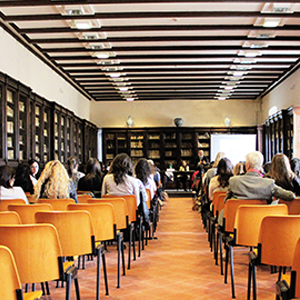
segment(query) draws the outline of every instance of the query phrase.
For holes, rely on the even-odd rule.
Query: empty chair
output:
[[[47,203],[51,205],[53,209],[53,210],[58,211],[62,211],[67,210],[68,205],[70,204],[74,204],[75,202],[75,200],[73,199],[39,199],[37,203],[41,204],[42,203]]]
[[[26,205],[18,205],[12,204],[14,205],[9,205],[8,209],[11,211],[13,211],[17,212],[20,217],[22,224],[34,224],[35,222],[35,216],[36,212],[41,211],[51,211],[53,210],[51,205],[47,203],[40,204]]]
[[[291,267],[293,262],[293,256],[296,244],[300,236],[300,216],[289,215],[287,216],[267,216],[262,220],[260,230],[258,241],[258,248],[257,255],[253,250],[249,254],[250,260],[249,264],[248,283],[248,299],[250,299],[251,289],[251,280],[253,283],[253,299],[256,300],[257,297],[256,292],[256,266],[262,264],[283,267]],[[280,271],[278,280],[282,279]]]
[[[12,204],[20,204],[27,205],[24,199],[9,199],[5,200],[1,200],[0,203],[0,211],[8,211],[8,206]]]
[[[299,215],[300,213],[300,198],[296,198],[292,201],[289,201],[279,200],[279,203],[287,205],[288,209],[288,213],[291,215]]]
[[[97,283],[100,282],[100,270],[102,245],[95,246],[95,239],[93,231],[93,227],[90,214],[86,211],[41,211],[36,213],[36,223],[48,223],[54,225],[58,232],[59,239],[61,244],[62,252],[63,256],[70,257],[92,254],[97,256]],[[99,284],[97,284],[97,299],[100,298]]]
[[[0,213],[0,223],[1,225],[10,224],[21,224],[21,220],[17,212],[13,211],[3,211],[1,212]]]
[[[23,294],[22,287],[17,268],[13,255],[9,248],[4,246],[0,246],[0,267],[1,271],[0,274],[0,299],[19,300],[24,300],[22,299],[31,300],[40,299],[42,292],[38,291]]]
[[[80,299],[77,279],[74,277],[76,273],[76,268],[70,268],[64,269],[63,260],[60,244],[56,228],[50,224],[27,224],[23,225],[0,225],[0,245],[4,245],[10,249],[14,256],[21,283],[37,283],[61,279],[62,280],[67,281],[66,290],[66,299],[69,300],[70,298],[71,279],[74,279],[76,289],[77,299]],[[1,298],[2,299],[12,299],[10,298]]]
[[[279,205],[259,205],[250,204],[239,206],[236,213],[234,229],[234,235],[226,237],[226,248],[225,276],[227,276],[228,262],[230,256],[231,283],[232,291],[232,297],[235,298],[234,281],[234,272],[233,251],[233,247],[238,246],[244,246],[252,248],[257,247],[260,228],[261,223],[264,217],[271,215],[287,215],[288,211],[287,206],[283,204]]]

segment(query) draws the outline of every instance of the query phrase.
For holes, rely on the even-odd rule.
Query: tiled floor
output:
[[[150,241],[140,258],[132,262],[131,270],[126,270],[126,276],[121,277],[121,288],[117,290],[117,271],[116,266],[117,252],[114,247],[110,247],[106,256],[107,260],[109,281],[109,296],[105,296],[103,281],[101,287],[101,299],[119,300],[149,299],[153,300],[202,299],[216,299],[220,300],[231,299],[230,280],[228,284],[224,284],[219,267],[215,265],[208,245],[206,232],[203,230],[199,214],[191,210],[193,200],[189,198],[171,198],[160,212],[160,221],[156,235],[159,239]],[[246,299],[247,275],[247,250],[243,248],[235,249],[234,257],[235,261],[236,299]],[[95,261],[89,261],[85,270],[79,270],[81,299],[86,300],[95,299]],[[258,299],[275,299],[275,288],[276,274],[270,274],[268,267],[258,268]],[[51,282],[51,296],[47,296],[43,299],[62,300],[65,296],[63,288],[56,289]],[[74,291],[72,291],[72,299],[76,299]]]

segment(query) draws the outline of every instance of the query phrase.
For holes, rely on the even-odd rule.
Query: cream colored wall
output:
[[[260,106],[259,101],[245,100],[229,100],[225,101],[211,100],[175,100],[171,101],[150,101],[120,102],[91,102],[91,121],[101,128],[110,127],[126,127],[126,121],[129,115],[134,119],[134,127],[167,127],[174,126],[173,119],[177,117],[183,118],[184,122],[183,126],[192,127],[192,126],[199,127],[205,126],[216,127],[224,127],[224,119],[227,114],[231,120],[231,126],[255,126],[257,123],[257,117]]]
[[[71,110],[79,117],[85,119],[89,119],[90,115],[90,101],[81,94],[67,82],[28,50],[24,47],[0,27],[0,71],[8,75],[33,89],[34,92],[50,101],[54,101]]]
[[[294,73],[282,83],[268,94],[262,99],[262,108],[261,115],[258,120],[262,123],[269,117],[268,113],[270,109],[274,106],[276,106],[278,111],[289,108],[291,106],[296,105],[300,105],[300,83],[299,85],[300,77],[300,70],[298,70]]]

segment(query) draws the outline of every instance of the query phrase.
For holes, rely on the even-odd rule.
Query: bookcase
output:
[[[0,164],[8,164],[15,167],[22,162],[27,162],[29,158],[34,158],[38,160],[42,166],[47,162],[54,159],[58,159],[63,163],[67,162],[68,157],[76,155],[83,164],[91,157],[97,157],[97,137],[98,129],[95,125],[88,121],[77,117],[73,112],[54,102],[46,99],[32,92],[30,88],[17,81],[5,74],[0,73],[0,136],[1,140],[0,147]]]
[[[198,128],[180,127],[142,128],[103,128],[103,161],[107,166],[117,154],[123,152],[128,154],[132,159],[134,163],[140,158],[152,159],[157,167],[163,171],[170,167],[178,169],[183,159],[187,162],[191,170],[195,169],[195,165],[199,150],[203,150],[205,155],[210,159],[210,134],[215,133],[257,133],[257,126],[252,127],[218,128],[196,127]]]

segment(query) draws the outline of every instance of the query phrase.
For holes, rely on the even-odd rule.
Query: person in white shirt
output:
[[[25,194],[25,193],[21,187],[14,187],[15,175],[15,170],[11,167],[6,165],[0,167],[0,201],[4,200],[15,199],[21,199],[25,200],[26,204],[29,204],[28,200]]]
[[[108,174],[104,177],[102,187],[102,195],[108,194],[111,195],[115,195],[119,196],[132,194],[136,196],[137,204],[139,207],[140,202],[139,185],[137,180],[132,176],[131,177],[132,171],[132,163],[130,158],[126,153],[121,153],[116,156],[112,162]]]

